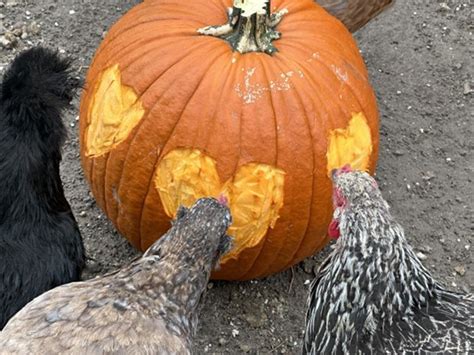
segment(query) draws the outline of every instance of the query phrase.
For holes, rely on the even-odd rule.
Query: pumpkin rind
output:
[[[331,183],[327,174],[332,164],[351,163],[355,153],[344,149],[331,164],[328,160],[331,138],[351,131],[350,122],[355,117],[362,117],[370,133],[367,139],[356,134],[358,143],[366,147],[366,170],[374,172],[378,150],[378,115],[375,99],[362,58],[354,41],[345,27],[310,0],[276,0],[272,2],[272,11],[289,9],[277,29],[283,36],[273,44],[279,51],[271,56],[263,53],[236,54],[224,40],[196,34],[197,28],[226,22],[226,8],[232,1],[200,0],[186,3],[176,0],[156,0],[138,4],[112,27],[95,55],[87,77],[87,84],[81,102],[81,156],[85,173],[97,202],[119,230],[136,247],[143,250],[168,229],[170,218],[162,202],[155,178],[160,165],[169,154],[180,149],[196,150],[215,162],[215,170],[221,184],[234,179],[241,168],[253,164],[271,167],[284,173],[283,201],[273,225],[260,240],[224,261],[212,277],[222,279],[247,279],[265,276],[283,270],[322,248],[327,242],[326,232],[331,216]],[[90,115],[103,73],[117,67],[121,85],[136,96],[135,106],[144,110],[127,135],[102,151],[88,151],[88,129],[100,115]]]

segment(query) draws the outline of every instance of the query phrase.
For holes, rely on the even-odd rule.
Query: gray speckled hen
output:
[[[346,26],[351,32],[355,32],[386,9],[396,1],[394,0],[316,0],[316,2],[346,25]]]
[[[429,274],[406,241],[402,227],[394,221],[374,179],[365,172],[352,171],[346,166],[333,174],[335,211],[329,234],[338,238],[333,252],[322,265],[311,286],[309,298],[303,354],[474,354],[474,296],[448,291]]]
[[[230,212],[223,202],[208,198],[200,200],[190,209],[181,208],[171,229],[148,249],[142,257],[116,272],[84,282],[78,282],[58,287],[38,297],[28,304],[8,322],[0,337],[0,354],[67,354],[71,353],[92,354],[114,353],[125,354],[187,354],[192,352],[191,338],[197,326],[197,308],[208,281],[211,271],[221,254],[229,249],[232,240],[225,234],[231,222]]]

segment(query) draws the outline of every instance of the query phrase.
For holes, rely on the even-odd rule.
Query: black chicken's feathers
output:
[[[4,123],[26,132],[34,130],[39,134],[41,140],[52,145],[53,150],[62,144],[66,135],[66,131],[61,119],[61,111],[70,103],[81,81],[71,75],[71,60],[67,58],[61,58],[55,51],[42,47],[36,47],[19,54],[4,75],[0,91],[0,101],[2,109],[2,115],[1,119]]]
[[[71,76],[70,60],[61,58],[56,52],[45,48],[37,47],[19,54],[5,73],[0,89],[0,330],[7,320],[29,301],[41,293],[63,283],[79,280],[84,263],[84,248],[77,224],[65,197],[59,171],[61,148],[66,136],[66,130],[60,114],[70,101],[79,85],[79,81]]]

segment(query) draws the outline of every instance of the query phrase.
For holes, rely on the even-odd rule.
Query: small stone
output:
[[[17,28],[12,31],[13,35],[17,36],[15,37],[19,37],[23,34],[23,30],[21,28]]]
[[[442,2],[444,3],[440,3],[439,5],[441,9],[447,10],[451,10],[451,8],[446,4],[448,3]]]
[[[426,260],[427,258],[427,257],[424,253],[420,252],[418,252],[417,254],[416,252],[416,256],[421,260]]]
[[[8,49],[14,48],[18,44],[18,40],[16,36],[14,36],[12,32],[7,31],[3,36],[0,36],[0,45],[5,48]]]
[[[310,259],[305,259],[303,262],[303,270],[308,274],[312,274],[313,272],[313,264]]]
[[[11,43],[7,38],[6,40],[5,36],[0,36],[0,45],[4,48],[11,48]]]
[[[84,217],[88,214],[84,211],[82,211],[78,214],[82,217]]]
[[[463,95],[468,95],[474,92],[474,89],[472,89],[470,84],[469,82],[465,82],[463,87],[464,89],[463,93],[465,94]]]
[[[432,247],[428,246],[429,245],[425,245],[418,248],[421,252],[422,252],[426,254],[430,254],[432,251]]]
[[[91,274],[91,276],[96,274],[100,272],[101,270],[101,266],[97,262],[93,261],[86,263],[86,269],[85,271],[90,274]]]
[[[5,17],[5,15],[1,13],[0,14],[0,20],[4,19]]]
[[[224,338],[219,338],[218,342],[219,346],[224,346],[229,342]]]
[[[27,16],[31,16],[32,13],[28,10],[26,10],[25,13]]]
[[[454,269],[460,276],[464,276],[466,272],[465,267],[461,265],[460,266],[456,266]]]
[[[239,334],[240,333],[238,329],[232,329],[231,333],[232,335],[232,337],[237,337]]]
[[[263,326],[267,321],[267,317],[265,313],[264,312],[256,311],[258,312],[254,312],[247,314],[243,317],[248,324],[252,327],[255,328],[259,328]]]
[[[74,11],[73,9],[69,11],[70,16],[71,15],[74,15],[75,13],[75,9]]]
[[[428,181],[434,178],[435,176],[434,172],[428,171],[422,176],[422,178],[423,180]]]
[[[403,156],[404,154],[404,152],[400,150],[396,150],[392,153],[396,156]]]
[[[239,347],[240,348],[242,352],[246,353],[250,352],[250,346],[246,344],[240,344]]]
[[[213,288],[213,286],[214,286],[212,282],[209,282],[207,285],[207,289],[209,290]]]
[[[27,32],[34,35],[38,34],[40,31],[40,27],[37,22],[34,21],[30,23],[27,28]]]

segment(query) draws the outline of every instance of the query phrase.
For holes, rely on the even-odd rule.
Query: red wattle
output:
[[[336,239],[340,237],[339,223],[337,220],[333,219],[330,224],[328,228],[328,233],[329,237]]]

